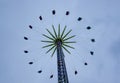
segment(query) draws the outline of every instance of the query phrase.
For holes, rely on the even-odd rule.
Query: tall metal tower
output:
[[[71,43],[75,43],[75,41],[68,41],[72,38],[76,36],[75,35],[68,37],[67,38],[68,34],[73,30],[69,30],[65,35],[65,31],[67,26],[65,26],[63,31],[62,32],[61,34],[60,31],[60,23],[58,26],[58,34],[56,31],[54,27],[54,25],[52,25],[52,26],[54,33],[52,33],[47,29],[46,29],[51,36],[51,37],[48,36],[44,34],[42,35],[50,40],[43,40],[42,42],[48,43],[48,45],[44,46],[43,47],[43,48],[50,47],[51,47],[46,53],[50,52],[53,48],[54,49],[52,55],[53,56],[56,50],[57,52],[57,63],[58,77],[58,83],[69,83],[67,72],[64,58],[65,57],[63,51],[63,49],[69,53],[70,55],[70,53],[67,49],[66,47],[74,49],[75,48],[67,44]]]

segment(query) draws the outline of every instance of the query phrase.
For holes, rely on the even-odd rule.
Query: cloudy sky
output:
[[[69,81],[71,83],[120,83],[120,53],[120,13],[119,9],[120,5],[120,0],[58,0],[4,0],[0,0],[0,38],[0,83],[57,83],[57,74],[56,53],[51,59],[51,53],[45,54],[48,49],[42,49],[42,46],[46,44],[39,42],[45,38],[41,36],[43,33],[48,35],[47,31],[44,29],[48,28],[52,32],[52,24],[54,25],[57,31],[58,24],[61,24],[61,31],[67,24],[67,31],[72,30],[69,36],[76,35],[76,37],[72,39],[78,43],[71,45],[75,47],[75,49],[68,49],[71,51],[71,55],[70,55],[64,51],[66,64],[68,73]],[[28,41],[23,40],[25,35],[29,38]],[[87,31],[86,27],[91,25],[92,29],[88,30]],[[56,14],[52,16],[52,10],[56,10]],[[94,56],[90,55],[90,50],[94,51]],[[30,25],[34,26],[32,30],[27,27]],[[67,10],[71,13],[67,16],[65,14]],[[40,15],[44,18],[41,22],[39,19]],[[78,17],[82,17],[82,21],[77,21]],[[94,38],[96,42],[91,42],[90,39]],[[23,50],[27,50],[30,52],[25,54]],[[37,73],[39,70],[43,70],[41,74]],[[31,65],[27,64],[31,61],[34,63]],[[78,73],[76,76],[74,73],[77,69]],[[55,75],[51,80],[50,75]],[[88,64],[86,67],[84,64],[86,61]]]

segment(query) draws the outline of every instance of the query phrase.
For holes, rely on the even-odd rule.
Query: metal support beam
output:
[[[58,76],[58,83],[69,83],[68,78],[66,67],[65,63],[64,56],[62,49],[62,42],[58,41],[57,44],[57,62]]]

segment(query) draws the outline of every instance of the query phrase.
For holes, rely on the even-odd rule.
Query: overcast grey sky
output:
[[[57,73],[56,54],[52,59],[50,53],[46,54],[47,49],[40,49],[44,45],[40,41],[45,38],[41,36],[43,33],[48,34],[45,29],[47,28],[52,31],[52,23],[57,28],[58,24],[61,24],[61,30],[67,24],[67,32],[70,28],[73,30],[70,35],[75,35],[77,36],[73,39],[78,43],[71,45],[75,47],[75,50],[70,49],[71,55],[65,52],[65,59],[70,83],[120,83],[120,40],[120,9],[119,11],[120,5],[120,0],[58,0],[4,0],[0,0],[0,38],[0,83],[57,83]],[[94,56],[91,56],[89,52],[91,50],[95,51]],[[32,31],[27,27],[31,24],[34,27]],[[51,14],[52,10],[56,10],[56,15],[54,16]],[[22,38],[25,36],[29,37],[29,41],[26,41]],[[66,17],[65,12],[70,10],[70,15]],[[93,43],[90,40],[91,38],[95,38],[97,42]],[[43,21],[39,21],[39,17],[41,14],[43,17]],[[78,16],[83,18],[79,23],[77,20]],[[90,25],[92,28],[90,31],[85,28]],[[29,50],[28,54],[23,53],[24,49]],[[37,71],[42,69],[44,71],[40,74],[38,74]],[[78,75],[74,75],[74,70],[78,70]],[[53,79],[48,79],[52,73],[54,75]],[[32,66],[28,64],[30,61],[34,62]],[[84,66],[84,62],[88,62],[88,66]]]

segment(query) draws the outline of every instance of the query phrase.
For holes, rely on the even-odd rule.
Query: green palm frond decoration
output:
[[[40,41],[43,42],[48,43],[48,45],[41,47],[44,48],[48,48],[49,47],[48,51],[45,53],[51,52],[49,51],[53,50],[52,55],[52,57],[57,49],[57,42],[61,42],[62,46],[63,49],[70,54],[71,54],[69,50],[66,48],[69,48],[76,49],[68,44],[73,43],[77,43],[74,41],[68,41],[71,39],[75,37],[75,35],[68,37],[67,37],[70,33],[72,30],[70,30],[66,33],[65,34],[66,28],[67,27],[66,25],[61,33],[60,28],[60,23],[58,26],[58,32],[56,31],[54,25],[52,25],[53,31],[55,33],[51,33],[48,29],[46,29],[50,36],[44,34],[42,35],[48,39],[50,40],[44,40]]]

